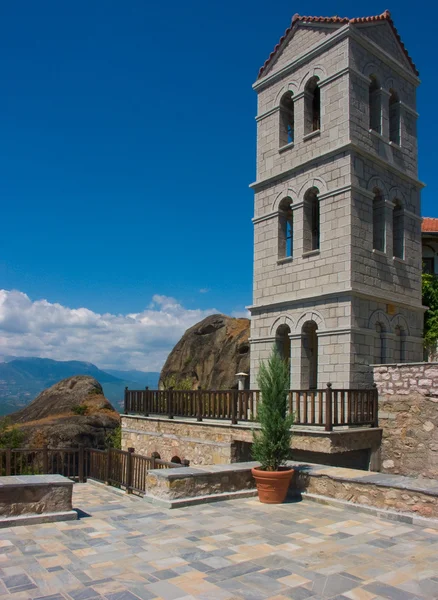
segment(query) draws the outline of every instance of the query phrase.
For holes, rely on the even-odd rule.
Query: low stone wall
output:
[[[375,381],[379,390],[379,424],[383,430],[381,454],[383,472],[407,475],[417,477],[438,478],[438,363],[420,363],[419,364],[381,365],[374,368]]]
[[[399,512],[430,518],[438,518],[438,483],[399,476],[317,465],[292,462],[288,464],[296,470],[290,488],[291,494],[300,494],[315,495],[319,498],[348,502],[354,505],[375,509]],[[146,500],[171,508],[190,504],[256,494],[255,485],[250,469],[258,463],[251,462],[232,465],[220,465],[208,467],[156,470],[148,472]]]
[[[72,510],[72,496],[73,482],[59,475],[32,475],[28,476],[6,476],[0,477],[0,527],[6,527],[16,524],[26,524],[49,521],[77,519],[77,513]]]
[[[138,454],[149,455],[153,452],[158,452],[163,460],[170,460],[175,456],[189,460],[191,465],[210,465],[235,463],[249,458],[249,446],[252,442],[253,436],[252,429],[258,427],[257,423],[232,425],[226,422],[198,422],[185,419],[174,419],[170,420],[165,417],[146,417],[127,415],[122,415],[122,450],[132,446]],[[364,428],[337,430],[330,432],[319,429],[294,428],[291,449],[320,455],[348,453],[365,450],[367,460],[372,470],[378,470],[380,466],[380,456],[379,451],[382,432],[380,428]]]
[[[374,373],[374,381],[376,384],[380,395],[409,395],[417,393],[423,396],[438,397],[438,363],[411,363],[378,365],[374,365],[373,369]]]

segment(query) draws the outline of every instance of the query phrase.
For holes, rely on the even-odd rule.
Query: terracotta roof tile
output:
[[[279,41],[259,71],[258,78],[260,78],[264,73],[266,69],[271,62],[286,38],[298,22],[308,22],[349,24],[357,24],[383,21],[387,21],[390,25],[401,47],[401,48],[415,73],[418,77],[419,73],[413,61],[409,55],[391,18],[390,12],[387,10],[379,15],[366,17],[352,18],[335,16],[331,17],[302,16],[295,14],[292,19],[291,24]]]
[[[423,233],[438,233],[438,218],[430,218],[426,217],[424,218],[423,219],[421,229]]]

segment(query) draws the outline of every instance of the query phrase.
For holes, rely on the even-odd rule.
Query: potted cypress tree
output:
[[[293,422],[293,415],[287,415],[287,403],[289,384],[289,370],[288,365],[280,356],[275,348],[267,363],[261,363],[258,381],[262,399],[258,407],[258,420],[260,424],[260,431],[253,430],[252,457],[260,463],[260,467],[252,468],[252,473],[255,479],[260,501],[264,503],[282,503],[286,496],[294,470],[286,466],[286,462],[290,455],[291,429]]]

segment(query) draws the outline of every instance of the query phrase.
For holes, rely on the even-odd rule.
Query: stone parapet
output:
[[[438,483],[419,479],[387,474],[365,472],[356,470],[301,463],[291,461],[287,464],[295,469],[290,490],[291,495],[306,495],[346,502],[371,510],[394,511],[390,514],[402,514],[432,518],[438,518]],[[179,507],[186,505],[255,494],[255,486],[250,469],[259,463],[249,462],[232,465],[221,465],[206,467],[149,471],[147,478],[147,491],[144,499],[170,508]]]
[[[438,363],[412,363],[373,365],[374,379],[380,395],[411,395],[417,393],[423,396],[428,396],[438,398]]]
[[[73,482],[60,475],[24,475],[22,476],[5,476],[0,478],[0,527],[8,527],[12,525],[24,525],[39,522],[48,522],[60,520],[77,520],[77,513],[72,510],[72,494]]]

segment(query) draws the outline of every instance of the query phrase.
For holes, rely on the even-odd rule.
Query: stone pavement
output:
[[[0,530],[0,598],[11,600],[138,600],[162,599],[167,600],[241,600],[331,598],[339,600],[370,600],[375,599],[406,600],[438,598],[438,528],[414,526],[379,519],[368,515],[306,501],[273,506],[261,505],[255,498],[236,500],[172,510],[158,509],[141,499],[88,483],[74,485],[74,506],[82,512],[79,521],[18,527]]]

